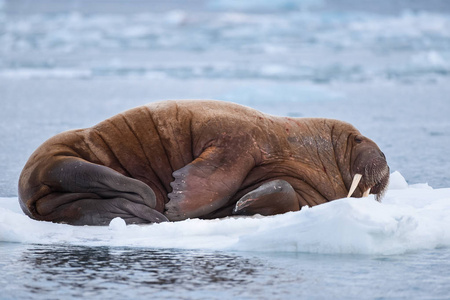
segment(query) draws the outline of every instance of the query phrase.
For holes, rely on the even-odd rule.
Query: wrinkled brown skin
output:
[[[380,196],[387,185],[389,170],[384,156],[375,143],[362,135],[350,124],[336,120],[278,117],[268,115],[247,107],[220,101],[166,101],[135,108],[112,117],[90,128],[64,132],[49,139],[32,154],[22,172],[19,182],[19,201],[24,212],[34,219],[78,225],[106,225],[115,217],[121,217],[128,223],[150,223],[191,218],[210,218],[260,213],[266,215],[295,211],[306,205],[311,206],[346,197],[354,174],[363,172],[364,176],[353,196],[360,197],[365,189],[372,187],[372,192]]]

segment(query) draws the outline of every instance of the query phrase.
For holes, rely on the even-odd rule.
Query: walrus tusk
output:
[[[352,182],[347,198],[351,197],[359,183],[362,177],[362,174],[355,174],[355,175]]]
[[[370,193],[371,188],[370,190],[370,188],[368,189],[363,193],[363,197],[368,197]]]

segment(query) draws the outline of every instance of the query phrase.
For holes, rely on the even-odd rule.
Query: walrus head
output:
[[[384,154],[372,140],[359,134],[350,135],[348,142],[351,144],[350,172],[352,179],[347,198],[353,195],[366,197],[370,194],[374,194],[377,201],[380,201],[388,185],[389,179],[389,168]]]

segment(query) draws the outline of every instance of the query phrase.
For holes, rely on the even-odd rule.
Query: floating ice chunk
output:
[[[415,62],[418,64],[427,65],[438,66],[442,66],[446,67],[450,65],[449,64],[445,58],[439,53],[435,51],[429,51],[421,55],[415,56],[413,58],[413,62]]]
[[[319,6],[323,4],[323,0],[276,0],[278,1],[270,0],[249,0],[245,1],[235,0],[210,0],[208,4],[212,8],[216,9],[235,10],[242,10],[246,11],[251,10],[278,10],[305,9]]]
[[[143,247],[189,249],[203,249],[229,251],[306,252],[313,253],[322,253],[395,254],[439,247],[450,247],[450,188],[442,189],[433,189],[425,184],[409,186],[399,171],[391,174],[391,185],[382,202],[375,201],[374,197],[341,199],[310,208],[304,206],[301,211],[266,217],[231,217],[223,219],[206,220],[192,219],[179,222],[169,222],[145,225],[126,225],[122,218],[113,219],[109,226],[73,226],[33,220],[23,214],[20,210],[17,198],[0,198],[0,242],[38,243],[43,244],[67,244],[91,246]]]
[[[84,78],[88,78],[93,75],[91,70],[85,69],[68,69],[58,68],[60,69],[42,68],[33,69],[31,68],[20,68],[14,69],[4,70],[0,71],[0,78],[5,77],[5,78],[24,79],[49,78],[62,78],[69,79]]]
[[[187,15],[184,11],[176,10],[168,12],[165,16],[165,19],[168,24],[175,25],[180,25],[187,21]]]

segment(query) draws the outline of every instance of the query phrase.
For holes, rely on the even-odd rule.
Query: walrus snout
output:
[[[359,186],[362,196],[366,197],[370,194],[374,194],[377,201],[380,201],[388,185],[390,170],[384,153],[377,147],[375,143],[372,142],[367,145],[357,150],[359,150],[355,160],[354,160],[352,173],[353,173],[351,186],[347,197],[351,197]]]

